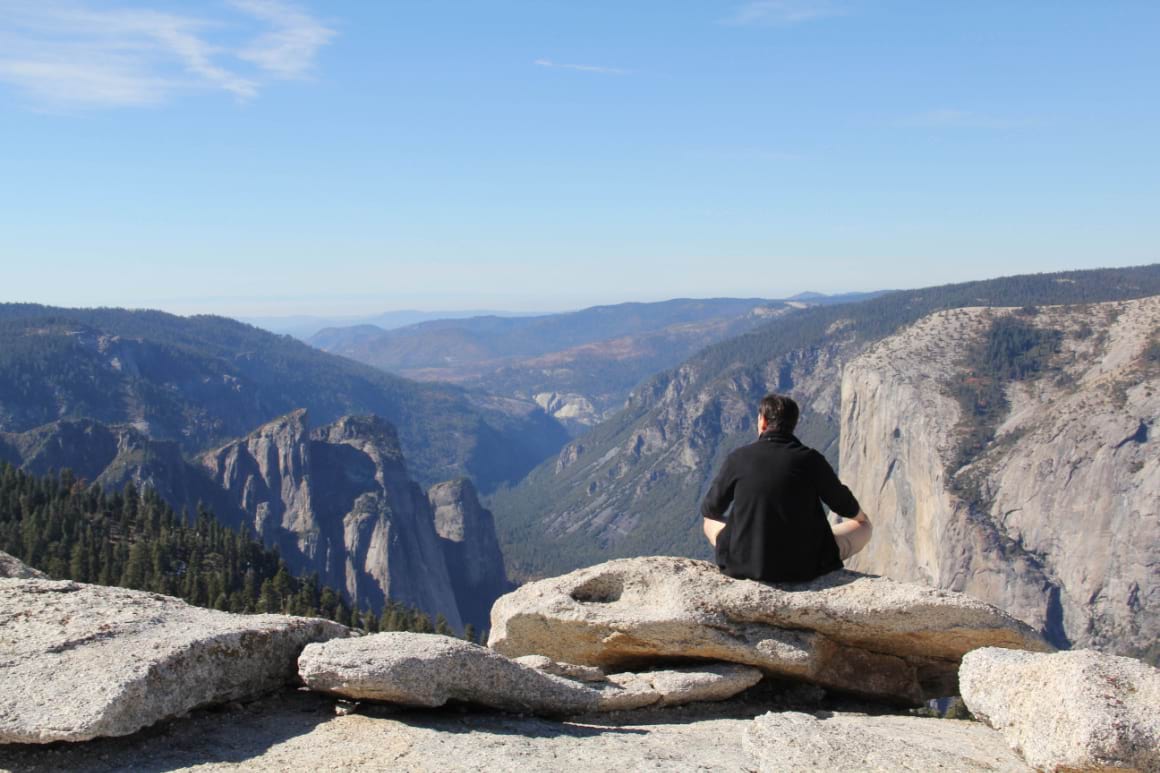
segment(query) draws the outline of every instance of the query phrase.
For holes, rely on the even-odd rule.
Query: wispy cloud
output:
[[[270,25],[271,31],[261,35],[239,53],[240,58],[254,63],[266,71],[285,78],[300,77],[312,67],[317,52],[337,34],[300,9],[277,0],[233,0],[232,5],[241,10]]]
[[[1001,129],[1023,128],[1032,124],[1030,120],[1023,118],[1007,117],[958,109],[942,108],[909,115],[895,121],[895,125],[902,127],[933,128]]]
[[[762,25],[784,26],[844,15],[848,12],[845,7],[829,0],[752,0],[734,9],[731,14],[720,20],[721,24],[733,26]]]
[[[112,8],[62,0],[0,0],[0,81],[21,90],[39,104],[55,107],[118,107],[161,103],[179,91],[214,90],[226,92],[241,100],[253,99],[270,80],[304,77],[312,68],[318,51],[336,34],[297,6],[278,0],[230,0],[233,13],[212,19],[145,8]]]
[[[611,75],[624,75],[630,71],[624,69],[613,67],[583,64],[575,64],[557,63],[551,60],[545,58],[535,59],[534,64],[540,67],[556,69],[563,69],[584,72]]]

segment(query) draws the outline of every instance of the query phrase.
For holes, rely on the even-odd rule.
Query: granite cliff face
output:
[[[1160,634],[1160,541],[1160,459],[1155,436],[1160,407],[1160,297],[1076,307],[1046,307],[1023,320],[1038,331],[1050,331],[1058,343],[1042,374],[1005,384],[1006,411],[999,417],[990,441],[960,464],[964,427],[970,423],[954,394],[957,384],[972,378],[962,357],[1010,310],[962,309],[937,313],[878,343],[846,366],[842,383],[841,472],[876,523],[875,539],[848,567],[964,592],[999,606],[1040,629],[1057,645],[1088,646],[1156,661]]]
[[[432,486],[427,493],[433,511],[435,528],[447,567],[463,621],[482,631],[489,627],[491,607],[495,600],[513,588],[505,576],[503,558],[497,538],[492,514],[480,504],[477,491],[469,479],[461,478]]]
[[[304,411],[297,411],[260,427],[248,436],[202,456],[200,461],[244,513],[248,523],[267,544],[275,544],[296,573],[317,571],[324,583],[344,589],[360,606],[380,610],[387,598],[418,606],[433,616],[441,612],[455,629],[463,624],[426,493],[408,475],[394,428],[378,417],[345,417],[332,424],[311,431]]]

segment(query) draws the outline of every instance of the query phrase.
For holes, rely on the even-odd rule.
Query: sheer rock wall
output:
[[[868,549],[848,563],[849,568],[965,592],[996,605],[1042,630],[1056,645],[1088,646],[1156,661],[1160,629],[1160,541],[1160,450],[1155,439],[1160,408],[1160,367],[1154,354],[1160,323],[1160,297],[1133,301],[1073,307],[1044,307],[1027,322],[1063,333],[1060,348],[1039,378],[1009,383],[1006,394],[1010,408],[989,444],[966,467],[952,469],[963,413],[951,390],[958,379],[967,378],[963,353],[987,331],[993,319],[1015,310],[960,309],[937,313],[878,343],[846,366],[842,383],[840,472],[877,525]]]

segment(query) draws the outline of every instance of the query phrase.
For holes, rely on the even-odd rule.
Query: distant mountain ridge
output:
[[[0,431],[22,432],[62,419],[92,419],[108,425],[130,425],[150,439],[175,441],[187,455],[245,434],[265,422],[303,407],[322,423],[350,414],[376,414],[398,427],[400,441],[416,477],[426,485],[468,474],[484,492],[504,481],[514,481],[566,441],[566,431],[532,402],[476,394],[448,385],[417,383],[320,351],[294,340],[220,317],[178,317],[160,312],[113,309],[65,309],[26,304],[0,304]]]
[[[844,364],[874,342],[936,310],[966,306],[1085,303],[1160,295],[1160,263],[1148,266],[1010,277],[892,293],[856,303],[808,308],[776,318],[758,330],[715,344],[637,388],[625,408],[564,447],[555,459],[544,462],[515,487],[498,491],[487,500],[495,516],[510,574],[518,579],[553,574],[616,557],[652,554],[708,556],[696,513],[699,500],[724,455],[753,436],[755,405],[769,391],[789,392],[804,408],[798,435],[837,463],[841,374]]]
[[[444,381],[520,399],[532,399],[576,432],[582,430],[622,407],[630,391],[646,378],[677,363],[703,347],[758,327],[772,318],[811,305],[846,302],[872,293],[830,298],[820,295],[808,302],[788,302],[751,298],[676,299],[654,303],[629,303],[589,308],[574,312],[516,318],[485,317],[432,321],[384,332],[367,326],[323,330],[310,340],[313,345],[400,375],[425,381]]]
[[[358,326],[368,326],[383,330],[389,330],[431,320],[465,318],[483,316],[516,317],[535,316],[540,313],[496,310],[471,310],[425,311],[409,309],[390,311],[375,314],[337,317],[302,315],[264,316],[237,316],[238,321],[281,335],[289,335],[304,341],[325,329]]]
[[[757,298],[743,299],[676,299],[654,303],[631,303],[593,307],[577,311],[528,317],[481,316],[465,319],[438,319],[384,332],[373,341],[365,341],[367,359],[359,359],[389,370],[437,366],[456,352],[432,347],[428,342],[440,334],[453,346],[471,346],[470,355],[481,360],[515,356],[525,357],[536,356],[592,342],[662,329],[670,325],[742,315],[756,307],[772,305],[778,302]],[[341,339],[333,338],[339,331],[331,329],[321,332],[312,342],[329,336],[338,353],[353,356]]]

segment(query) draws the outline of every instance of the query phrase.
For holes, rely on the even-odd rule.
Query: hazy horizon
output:
[[[465,297],[461,304],[433,302],[427,305],[412,302],[414,296],[393,303],[388,300],[377,301],[372,296],[351,296],[344,302],[295,298],[205,298],[156,299],[152,301],[70,303],[0,295],[0,303],[26,303],[65,308],[114,308],[162,311],[180,316],[217,315],[252,323],[263,321],[321,320],[356,324],[374,317],[397,314],[473,316],[480,315],[533,316],[572,312],[599,306],[611,306],[628,303],[657,303],[681,299],[696,300],[731,298],[749,298],[769,300],[785,300],[808,294],[835,296],[909,290],[1028,274],[1055,273],[1077,270],[1126,268],[1153,264],[1153,262],[1134,264],[1115,263],[1024,272],[1006,272],[990,275],[966,275],[946,282],[934,281],[905,286],[880,286],[829,291],[810,287],[781,292],[716,293],[709,291],[675,295],[656,294],[635,296],[615,293],[594,297],[584,302],[521,307],[521,296],[511,295],[511,306],[485,306],[471,302],[476,296]]]

